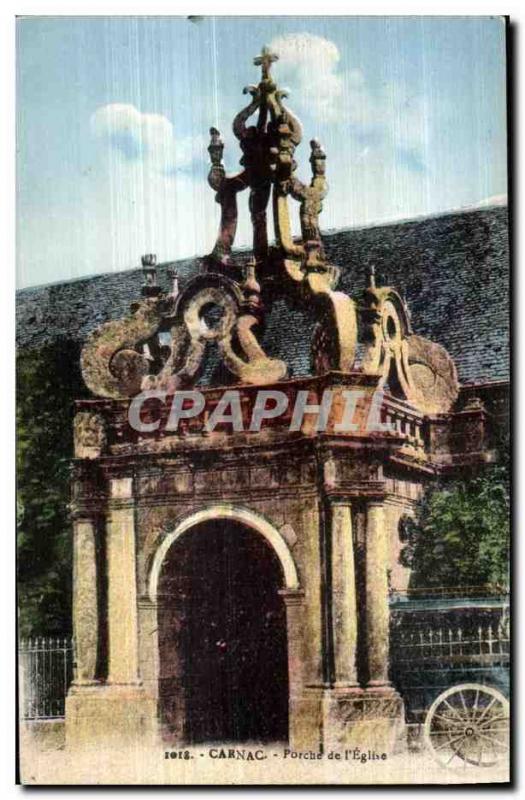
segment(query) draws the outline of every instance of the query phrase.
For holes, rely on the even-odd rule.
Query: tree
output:
[[[39,348],[20,352],[17,361],[17,558],[19,627],[21,636],[68,634],[71,630],[71,564],[72,558],[71,527],[68,514],[70,475],[69,465],[73,454],[73,399],[85,394],[80,373],[78,345],[68,340],[60,340]]]
[[[477,474],[438,485],[428,490],[419,504],[415,518],[404,523],[404,535],[405,545],[401,553],[401,562],[412,569],[411,588],[477,586],[488,584],[508,588],[509,577],[510,515],[509,448],[504,444],[500,450],[502,457],[500,463],[483,466]]]

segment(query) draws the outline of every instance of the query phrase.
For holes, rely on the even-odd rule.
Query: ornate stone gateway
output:
[[[294,748],[362,747],[388,749],[403,723],[402,701],[389,679],[389,575],[395,567],[398,521],[408,513],[439,462],[449,457],[450,411],[459,391],[455,367],[445,350],[412,332],[407,308],[395,287],[376,287],[373,272],[363,296],[351,297],[336,289],[341,268],[326,262],[318,220],[327,190],[324,150],[316,140],[310,142],[311,183],[305,186],[297,177],[294,153],[302,138],[301,124],[284,103],[287,94],[274,83],[270,66],[278,57],[264,49],[254,62],[262,68],[261,82],[244,90],[251,99],[232,124],[242,151],[241,171],[231,176],[224,171],[221,133],[211,128],[209,181],[223,212],[214,251],[202,261],[200,274],[179,291],[177,277],[169,294],[158,288],[154,256],[143,257],[145,284],[128,317],[102,325],[86,342],[82,355],[83,376],[95,399],[77,402],[73,490],[76,677],[67,699],[66,728],[70,744],[103,737],[192,741],[286,738]],[[266,354],[261,343],[266,309],[278,298],[310,309],[317,319],[311,346],[311,377],[289,377],[287,364]],[[238,389],[241,426],[223,423],[210,431],[209,422],[226,388],[206,385],[200,410],[172,431],[165,421],[180,392],[194,387],[203,374],[212,345],[220,363],[223,382]],[[258,429],[248,422],[260,387],[286,397],[291,409],[299,398],[307,400],[306,412],[295,425],[287,413],[268,417]],[[236,232],[238,194],[248,189],[254,252],[245,262],[231,254]],[[140,431],[130,424],[130,404],[143,393],[166,404],[143,406]],[[350,426],[342,424],[345,397],[354,390],[361,394]],[[288,200],[298,201],[302,240],[292,238]],[[272,212],[276,242],[268,243],[267,210]],[[375,398],[380,399],[375,427],[366,423]],[[227,573],[231,592],[220,594]],[[229,647],[245,656],[235,663]],[[225,689],[210,693],[210,680]],[[334,401],[324,408],[326,391]],[[323,426],[312,418],[323,414]]]

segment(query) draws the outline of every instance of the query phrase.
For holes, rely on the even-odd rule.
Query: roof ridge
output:
[[[468,206],[437,213],[412,217],[395,219],[387,221],[378,221],[363,225],[326,229],[321,232],[324,239],[351,232],[356,232],[378,228],[392,228],[398,226],[421,223],[429,220],[489,212],[493,212],[497,210],[507,209],[507,205],[496,204],[484,206]],[[121,269],[94,273],[79,277],[74,277],[20,288],[16,290],[16,295],[27,294],[49,288],[76,283],[88,282],[102,278],[116,277],[134,272],[140,272],[142,268],[138,265]],[[174,265],[189,264],[204,258],[206,254],[194,254],[196,255],[161,262],[157,263],[157,268],[166,268]],[[233,256],[252,251],[250,246],[241,246],[234,249]]]

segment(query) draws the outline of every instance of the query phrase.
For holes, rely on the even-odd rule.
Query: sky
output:
[[[505,202],[507,191],[505,37],[504,20],[492,17],[273,17],[32,17],[17,20],[17,280],[19,288],[137,267],[143,253],[155,253],[160,262],[211,252],[216,236],[220,210],[207,183],[209,127],[218,126],[225,142],[224,163],[229,174],[239,170],[240,151],[231,131],[232,118],[247,103],[242,87],[259,81],[260,70],[252,62],[265,44],[280,56],[271,70],[279,86],[289,89],[287,103],[304,125],[304,140],[296,151],[299,178],[310,180],[308,140],[318,137],[326,150],[329,190],[321,217],[321,230],[328,231]],[[249,246],[251,236],[246,191],[239,201],[240,221],[235,245]],[[291,200],[294,230],[298,231],[296,204]]]

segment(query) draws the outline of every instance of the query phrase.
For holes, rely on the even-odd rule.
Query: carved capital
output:
[[[80,411],[75,415],[74,422],[74,450],[76,458],[87,459],[95,459],[99,457],[105,449],[107,442],[104,418],[99,414],[94,412],[84,411]]]

